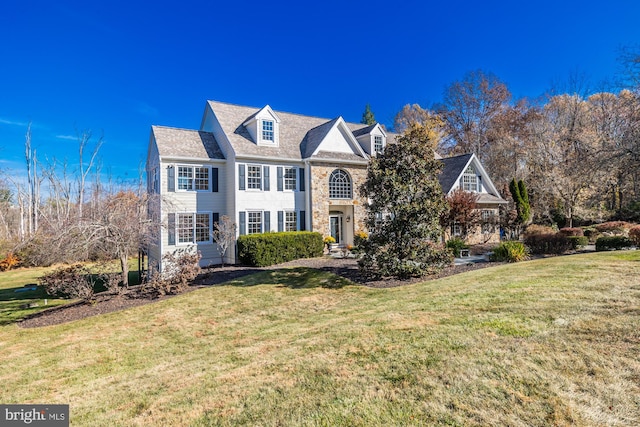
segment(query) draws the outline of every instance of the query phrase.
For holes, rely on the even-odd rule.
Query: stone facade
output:
[[[495,243],[500,243],[500,226],[498,222],[499,214],[498,206],[482,206],[477,210],[490,211],[493,213],[493,220],[489,222],[486,226],[481,225],[474,230],[469,232],[466,240],[466,244],[473,245]],[[451,228],[447,227],[444,231],[445,242],[453,237]]]
[[[366,199],[360,196],[359,191],[360,186],[365,182],[367,173],[367,165],[350,165],[346,166],[332,163],[312,163],[311,168],[311,189],[312,211],[311,221],[312,230],[320,233],[324,236],[330,236],[330,212],[341,212],[346,220],[343,224],[344,244],[353,244],[354,234],[358,232],[367,230],[365,223],[366,215]],[[351,179],[353,199],[329,199],[329,181],[331,173],[336,169],[340,169],[348,173]]]

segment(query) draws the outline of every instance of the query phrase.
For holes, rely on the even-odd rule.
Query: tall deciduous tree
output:
[[[435,159],[434,150],[437,144],[439,123],[434,120],[422,125],[411,123],[405,133],[398,137],[395,144],[389,144],[383,154],[372,159],[368,169],[366,181],[360,189],[362,196],[370,200],[367,210],[367,226],[373,231],[364,245],[365,254],[360,261],[361,268],[372,275],[401,277],[420,276],[434,272],[451,262],[450,255],[440,242],[442,230],[439,220],[448,208],[438,179],[443,163]]]
[[[361,121],[362,124],[371,125],[375,124],[376,122],[374,114],[371,110],[370,105],[366,104],[364,113],[363,113]]]
[[[462,80],[454,82],[446,88],[443,103],[437,106],[436,112],[442,116],[447,125],[448,136],[447,141],[452,153],[474,153],[483,161],[487,160],[490,150],[488,135],[494,119],[511,99],[511,94],[506,85],[494,75],[480,70],[476,70],[466,74]]]

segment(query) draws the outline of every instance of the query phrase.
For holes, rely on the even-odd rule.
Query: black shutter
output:
[[[299,220],[299,230],[301,231],[305,231],[306,229],[306,212],[304,211],[300,211]]]
[[[167,167],[167,187],[169,192],[174,192],[175,190],[175,166],[171,165]]]
[[[219,172],[218,168],[212,168],[212,192],[218,192],[219,190]]]
[[[246,186],[245,179],[245,165],[243,164],[239,164],[238,166],[239,186],[239,190],[245,190]]]
[[[239,233],[241,235],[245,235],[246,233],[246,212],[242,211],[240,212],[239,213],[239,223],[240,221],[239,230],[240,228]]]
[[[268,166],[264,166],[263,169],[263,181],[264,179],[263,190],[266,191],[270,191],[270,167]]]
[[[271,231],[270,222],[270,211],[264,211],[264,226],[262,232],[267,232]]]
[[[171,245],[175,245],[176,241],[175,237],[176,235],[176,214],[174,213],[169,213],[168,216],[168,244]]]
[[[299,168],[299,181],[300,181],[298,185],[299,191],[305,191],[306,184],[305,181],[305,169],[303,168]]]
[[[211,232],[217,229],[215,225],[219,223],[219,213],[213,213],[212,216],[213,223]]]
[[[282,232],[284,229],[284,213],[283,211],[279,211],[277,212],[278,218],[278,232]]]
[[[283,191],[283,167],[277,167],[277,191]]]

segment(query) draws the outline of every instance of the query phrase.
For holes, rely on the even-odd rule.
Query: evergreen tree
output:
[[[529,202],[527,190],[523,180],[516,181],[514,177],[509,185],[509,189],[511,193],[513,199],[516,206],[518,223],[521,225],[526,225],[529,220],[531,215]]]
[[[448,208],[438,179],[443,163],[435,159],[434,152],[438,139],[438,124],[435,119],[423,125],[412,123],[394,144],[389,144],[383,154],[371,159],[367,174],[367,178],[360,191],[363,196],[369,199],[367,225],[373,231],[364,245],[364,255],[359,264],[365,272],[378,277],[392,276],[403,278],[434,273],[451,262],[451,255],[440,242],[442,230],[439,220]]]
[[[376,123],[375,117],[371,109],[369,104],[366,104],[365,110],[362,116],[361,123],[364,124],[368,125],[372,125]]]

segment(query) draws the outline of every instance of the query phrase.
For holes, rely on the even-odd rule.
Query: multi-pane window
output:
[[[452,236],[460,236],[462,233],[462,229],[460,224],[456,222],[452,225],[451,226],[451,232]]]
[[[247,165],[247,188],[250,189],[258,189],[258,190],[262,189],[261,182],[262,184],[262,176],[261,171],[262,169],[260,165]]]
[[[177,186],[178,190],[185,190],[189,191],[194,190],[209,190],[210,176],[210,171],[208,167],[178,166],[177,169]]]
[[[296,182],[297,168],[285,168],[284,171],[284,189],[287,190],[291,190],[295,191],[296,189]]]
[[[194,219],[193,214],[178,214],[177,217],[176,231],[178,243],[192,243],[194,234]]]
[[[352,188],[351,179],[349,175],[344,171],[339,169],[335,169],[331,174],[329,180],[329,197],[333,199],[352,199]]]
[[[151,177],[149,186],[149,190],[150,192],[155,194],[159,193],[159,185],[160,187],[159,181],[159,172],[158,167],[157,167],[153,169],[151,173]]]
[[[210,234],[211,230],[210,223],[210,214],[196,214],[195,233],[195,242],[208,242],[210,239]]]
[[[209,213],[180,213],[176,215],[176,234],[178,243],[198,243],[211,241],[211,217]]]
[[[383,148],[383,140],[382,136],[378,135],[375,135],[374,138],[374,150],[376,154],[382,154]]]
[[[194,167],[195,183],[195,190],[209,190],[209,169],[205,167]]]
[[[262,123],[262,140],[265,141],[269,141],[273,142],[274,140],[274,122],[269,120],[263,120]]]
[[[296,231],[297,229],[297,213],[294,211],[289,211],[285,212],[285,224],[284,231]]]
[[[496,227],[495,222],[495,210],[485,209],[482,212],[482,232],[486,234],[490,234],[495,232]]]
[[[178,189],[183,190],[193,190],[193,167],[179,166],[178,169]]]
[[[258,211],[253,212],[249,211],[247,214],[247,234],[256,234],[262,232],[262,212]]]
[[[463,190],[470,191],[477,191],[478,187],[478,178],[474,169],[470,164],[469,166],[465,171],[462,177],[462,182]]]

